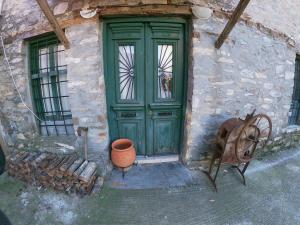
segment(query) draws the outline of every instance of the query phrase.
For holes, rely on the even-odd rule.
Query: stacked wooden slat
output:
[[[99,178],[103,184],[103,179],[97,176],[97,166],[95,162],[89,162],[74,155],[62,156],[50,153],[45,153],[27,152],[21,151],[23,152],[16,152],[7,157],[7,168],[9,175],[13,176],[28,183],[39,186],[50,187],[60,191],[64,191],[69,193],[74,192],[82,194],[89,194],[92,190],[96,181],[99,183]]]

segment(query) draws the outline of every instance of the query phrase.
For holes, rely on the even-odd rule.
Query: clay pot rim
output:
[[[112,149],[115,151],[119,151],[121,152],[130,150],[133,146],[133,141],[129,139],[123,138],[122,139],[118,139],[113,142],[112,145]],[[125,141],[130,143],[130,146],[127,148],[123,149],[119,149],[115,147],[115,146],[121,142],[124,142]]]

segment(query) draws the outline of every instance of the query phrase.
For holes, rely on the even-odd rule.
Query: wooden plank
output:
[[[64,158],[57,157],[57,159],[52,162],[48,167],[47,170],[49,171],[53,170],[62,162]]]
[[[92,190],[92,194],[96,194],[101,192],[100,191],[103,185],[104,181],[103,177],[98,177],[95,182],[94,186]]]
[[[84,170],[88,163],[88,161],[84,161],[81,165],[74,173],[74,174],[77,178],[82,172]]]
[[[186,5],[167,5],[161,4],[163,5],[155,5],[133,6],[113,6],[109,7],[107,6],[102,8],[100,7],[99,6],[98,11],[100,16],[127,15],[152,15],[150,16],[157,15],[183,15],[187,16],[193,15],[191,11],[190,6]]]
[[[31,154],[26,158],[24,159],[24,163],[29,166],[30,162],[32,161],[40,155],[36,153],[31,152],[33,153],[29,153]]]
[[[39,5],[41,9],[44,13],[49,22],[61,43],[64,45],[65,49],[69,49],[69,42],[64,32],[60,26],[49,6],[47,0],[36,0]]]
[[[17,164],[18,164],[26,158],[29,154],[29,152],[21,152],[20,154],[20,158],[19,156],[15,162]]]
[[[71,176],[75,171],[76,170],[78,169],[80,165],[84,162],[84,159],[80,158],[78,159],[68,168],[67,173],[67,174]]]
[[[94,162],[89,162],[88,164],[79,176],[79,179],[85,182],[89,182],[90,180],[90,179],[96,170],[97,166],[98,165]]]
[[[218,49],[221,47],[225,40],[226,39],[233,28],[238,21],[240,17],[246,8],[250,1],[251,0],[240,0],[240,1],[237,6],[227,24],[215,43],[215,47]]]
[[[77,157],[78,156],[74,155],[72,156],[65,162],[64,162],[60,168],[61,171],[65,172],[74,162],[77,158]]]
[[[32,167],[33,165],[36,169],[42,161],[45,160],[48,155],[47,153],[43,153],[32,162]]]
[[[58,171],[62,165],[68,161],[71,157],[72,156],[65,156],[61,162],[61,164],[60,162],[57,166]]]

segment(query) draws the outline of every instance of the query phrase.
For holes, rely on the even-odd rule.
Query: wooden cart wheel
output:
[[[256,120],[255,118],[256,117],[252,118],[244,125],[239,134],[235,144],[235,153],[237,160],[241,163],[245,163],[249,162],[252,158],[254,152],[259,141],[258,142],[260,135],[260,129],[255,125],[254,124]]]
[[[259,114],[254,117],[255,121],[254,120],[254,125],[257,126],[260,131],[260,136],[259,136],[257,148],[264,148],[268,142],[271,136],[272,128],[272,123],[270,117],[264,114]]]

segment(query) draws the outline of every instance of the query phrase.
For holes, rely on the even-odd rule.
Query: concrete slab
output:
[[[171,187],[184,186],[192,184],[200,183],[203,176],[199,175],[199,171],[193,171],[188,169],[183,165],[179,162],[170,162],[172,163],[148,164],[138,164],[137,166],[133,166],[130,170],[126,172],[124,179],[122,176],[122,170],[114,169],[107,182],[109,186],[113,188],[124,189],[138,189],[161,188],[167,188]]]

